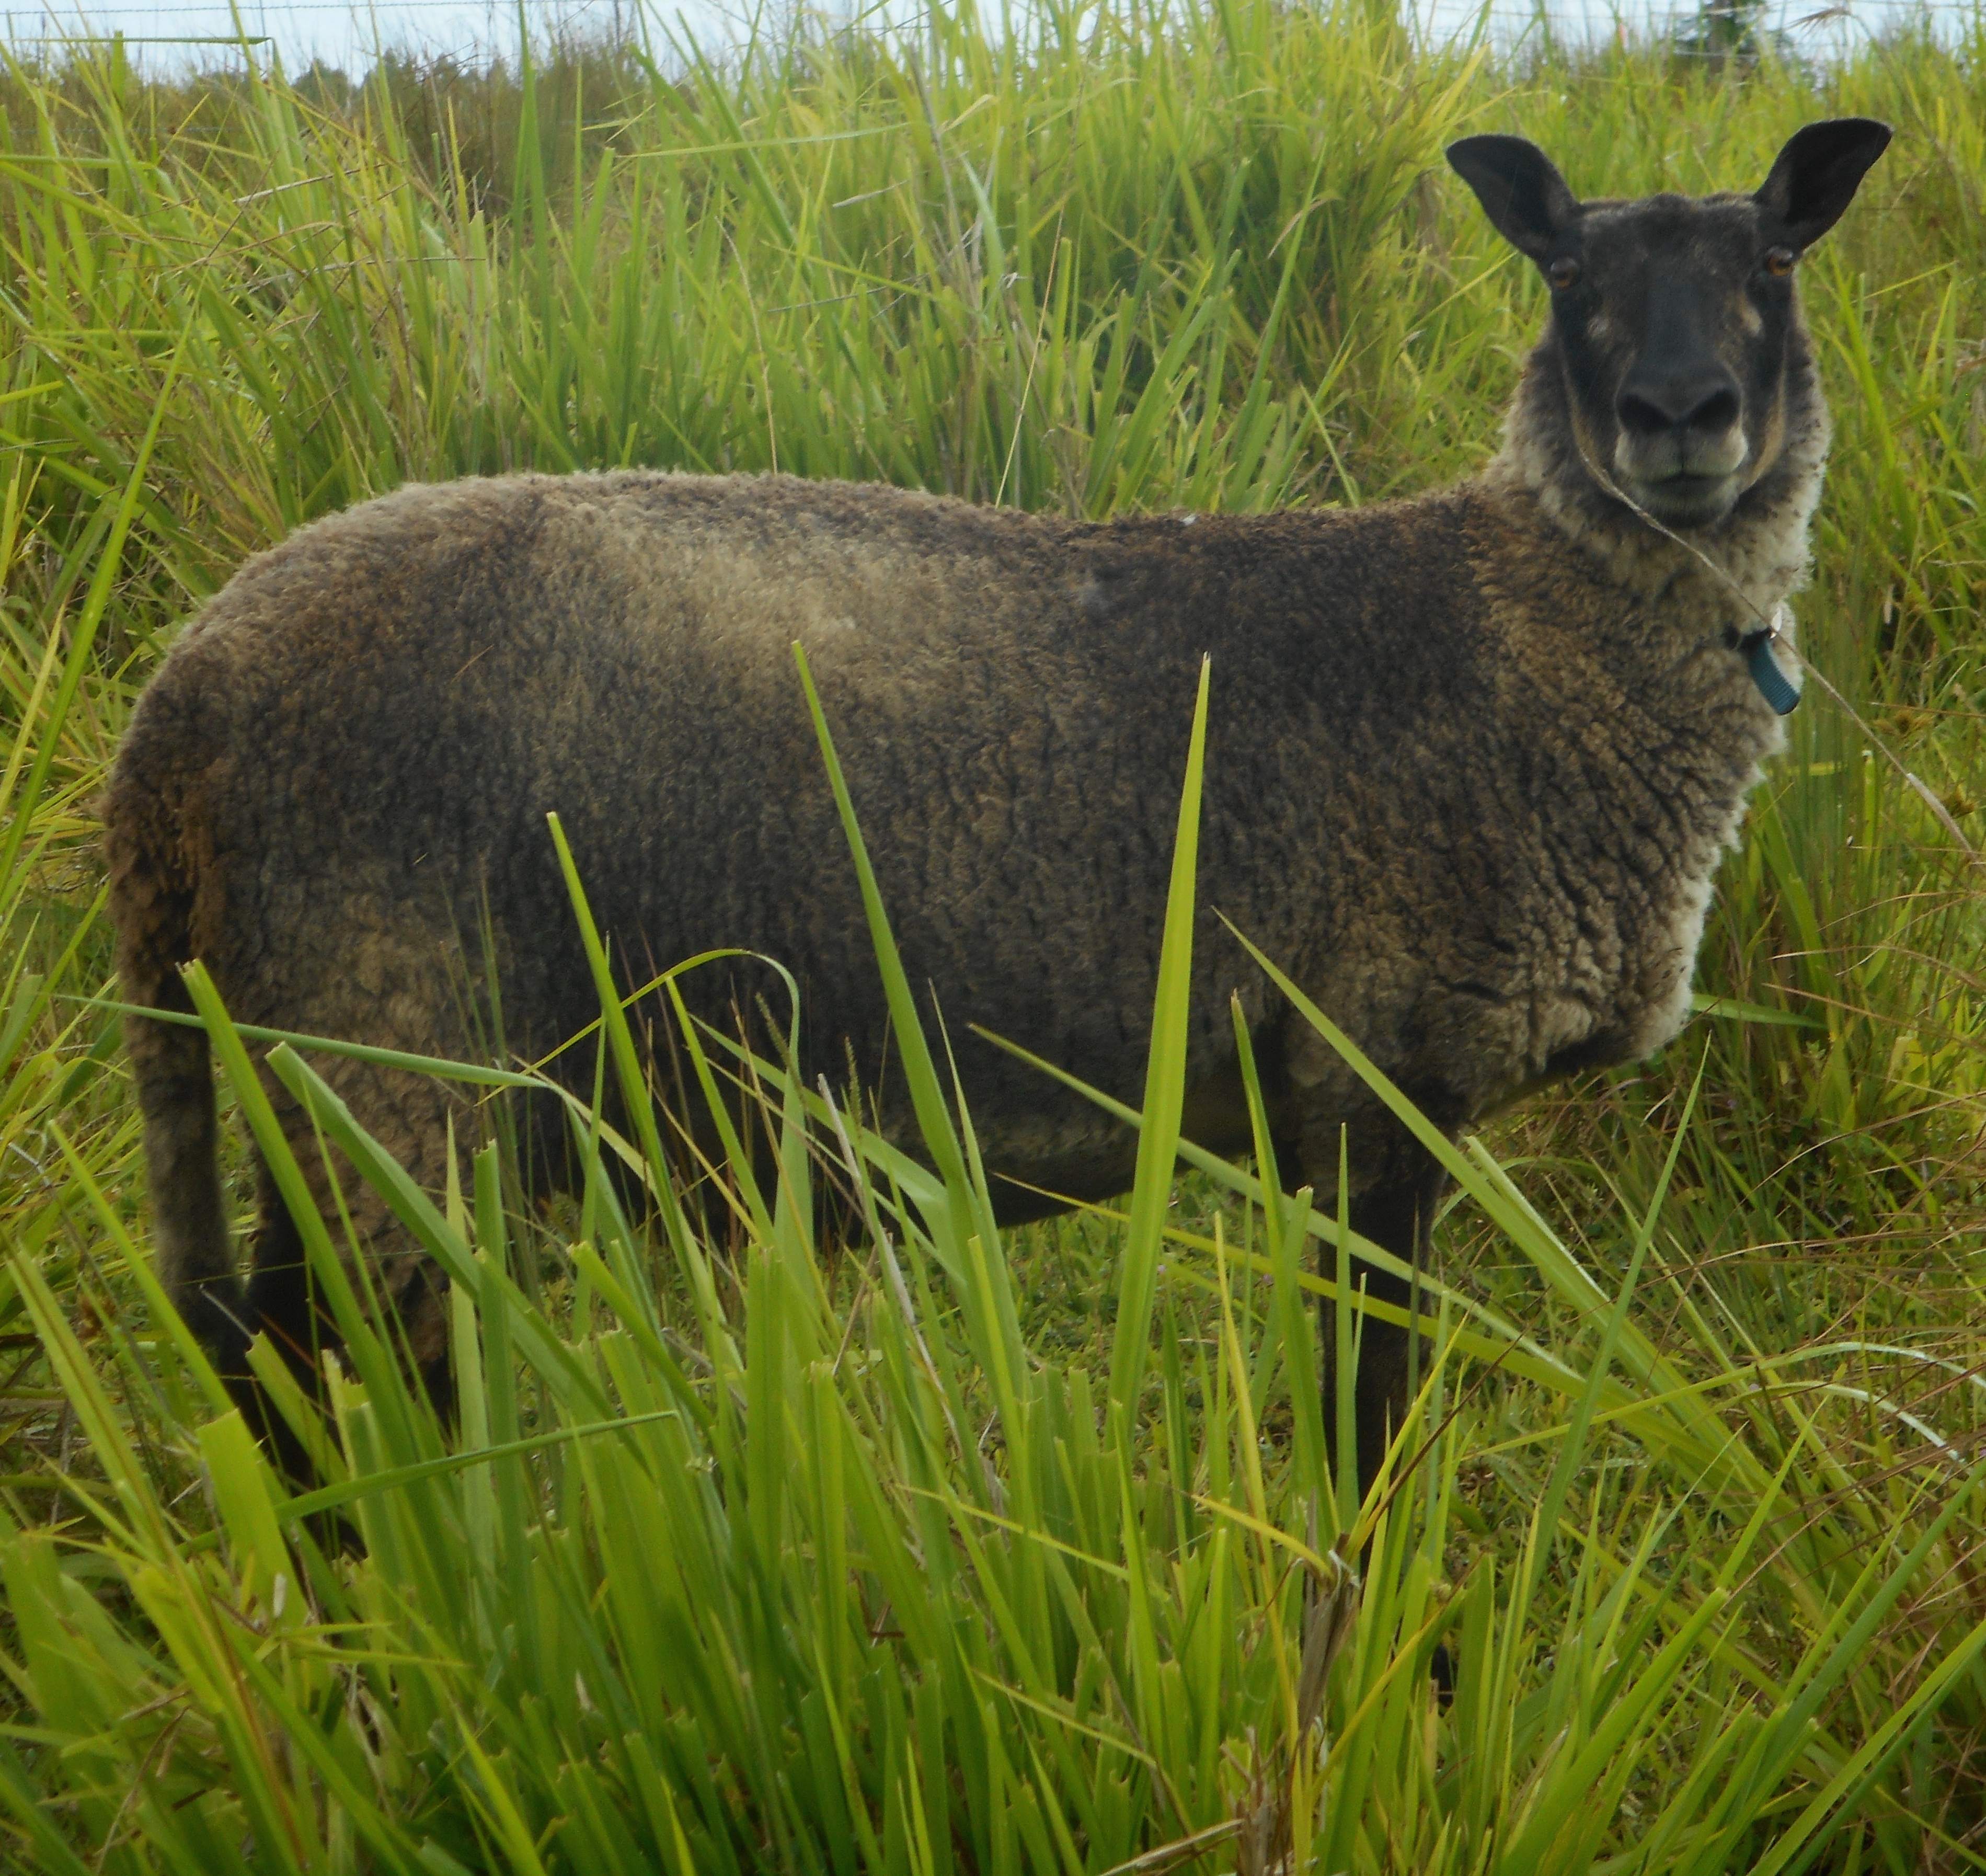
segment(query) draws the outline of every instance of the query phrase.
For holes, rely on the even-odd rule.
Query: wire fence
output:
[[[369,68],[382,52],[479,62],[513,50],[521,30],[537,39],[615,38],[642,32],[662,45],[692,41],[708,49],[744,44],[753,34],[783,29],[802,0],[165,0],[163,4],[52,2],[40,9],[14,7],[0,15],[0,28],[16,56],[52,56],[117,39],[148,65],[216,62],[230,57],[276,58],[293,74],[318,61],[353,73]],[[1561,42],[1594,45],[1614,37],[1665,38],[1682,56],[1723,56],[1735,35],[1822,62],[1839,57],[1873,36],[1915,28],[1950,40],[1981,32],[1982,0],[1712,0],[1678,7],[1643,0],[1399,0],[1414,29],[1435,42],[1481,33],[1504,48],[1548,36]],[[882,0],[860,9],[860,17],[886,28],[907,29],[922,11],[916,0]],[[810,8],[830,20],[854,17],[848,5]]]

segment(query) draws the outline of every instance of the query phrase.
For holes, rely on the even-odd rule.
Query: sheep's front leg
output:
[[[1357,1157],[1348,1211],[1351,1229],[1419,1271],[1429,1268],[1432,1221],[1448,1177],[1444,1168],[1416,1141],[1401,1131],[1363,1160],[1368,1169],[1377,1164],[1378,1175],[1359,1184]],[[1409,1399],[1410,1335],[1405,1328],[1347,1308],[1348,1340],[1356,1351],[1355,1462],[1362,1500],[1376,1477],[1392,1435],[1403,1420]],[[1323,1347],[1324,1421],[1335,1477],[1341,1463],[1337,1430],[1338,1307],[1327,1299],[1319,1308]],[[1412,1302],[1410,1283],[1354,1258],[1351,1261],[1351,1282],[1369,1298],[1408,1309]],[[1327,1244],[1321,1251],[1321,1275],[1335,1282],[1338,1265],[1335,1251]]]

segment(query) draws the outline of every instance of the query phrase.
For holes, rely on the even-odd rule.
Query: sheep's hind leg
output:
[[[444,1420],[452,1418],[454,1406],[445,1278],[377,1191],[362,1178],[342,1152],[321,1147],[310,1117],[291,1094],[264,1075],[284,1135],[302,1174],[312,1207],[324,1222],[355,1299],[375,1306],[382,1329]],[[479,1139],[478,1120],[458,1091],[437,1080],[341,1056],[321,1056],[312,1065],[358,1123],[430,1195],[446,1183],[450,1130],[464,1190],[472,1177],[467,1157]],[[328,1305],[309,1272],[301,1234],[274,1182],[263,1174],[254,1269],[249,1287],[250,1329],[267,1328],[308,1393],[321,1389],[321,1352],[342,1341]]]

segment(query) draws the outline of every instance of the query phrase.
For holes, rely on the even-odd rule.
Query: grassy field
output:
[[[806,31],[718,66],[674,48],[569,49],[499,68],[150,83],[114,62],[0,73],[0,1866],[59,1872],[854,1871],[1924,1872],[1986,1867],[1986,876],[1953,835],[1986,846],[1986,20],[1954,42],[1895,37],[1829,68],[1678,59],[1655,47],[1490,55],[1412,45],[1385,15],[1237,0],[1168,14],[1106,0],[1004,27],[941,11],[914,44]],[[1311,1294],[1340,1271],[1335,1228],[1217,1165],[1170,1180],[1181,1073],[1162,991],[1139,1186],[1118,1210],[1000,1235],[939,1066],[915,1058],[934,1176],[767,1068],[766,1110],[786,1143],[777,1189],[741,1185],[735,1255],[715,1256],[668,1198],[665,1116],[587,1147],[647,1167],[655,1215],[630,1221],[603,1176],[569,1207],[534,1210],[493,1148],[468,1191],[422,1195],[367,1151],[292,1050],[278,1067],[452,1272],[462,1426],[443,1434],[348,1295],[351,1356],[322,1419],[288,1400],[330,1482],[299,1500],[266,1467],[151,1282],[136,1117],[117,1042],[93,800],[135,696],[180,623],[242,560],[303,520],[416,478],[638,463],[875,478],[1071,514],[1368,501],[1453,477],[1487,453],[1543,296],[1439,160],[1465,130],[1527,133],[1587,194],[1753,186],[1800,122],[1846,111],[1891,120],[1898,141],[1804,277],[1838,430],[1802,641],[1857,718],[1813,688],[1722,886],[1699,978],[1708,1011],[1655,1063],[1579,1083],[1466,1145],[1430,1298],[1426,1393],[1391,1485],[1362,1511],[1325,1474]],[[836,1256],[811,1243],[806,1130],[874,1207],[874,1241]],[[215,1014],[241,1136],[268,1119],[241,1042]],[[608,1008],[601,1073],[632,1077],[622,1017]],[[363,1534],[363,1554],[325,1550],[334,1511]],[[1438,1643],[1459,1671],[1450,1706],[1427,1679]],[[1374,1538],[1360,1582],[1332,1561]]]

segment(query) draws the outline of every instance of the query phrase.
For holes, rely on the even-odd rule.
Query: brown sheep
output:
[[[1478,477],[1441,493],[1359,510],[1074,522],[878,487],[635,471],[414,486],[314,524],[248,564],[188,628],[141,699],[115,766],[105,811],[124,994],[140,1006],[188,1008],[177,965],[201,958],[238,1021],[439,1054],[468,1049],[460,988],[494,972],[512,1047],[543,1053],[597,1013],[545,817],[560,814],[599,921],[631,975],[721,945],[781,958],[802,985],[806,1073],[858,1065],[909,1143],[861,903],[793,665],[796,639],[810,658],[910,975],[944,1017],[1006,1218],[1052,1209],[1025,1187],[1099,1200],[1129,1185],[1136,1142],[1128,1130],[970,1033],[981,1025],[1122,1098],[1141,1087],[1190,705],[1202,655],[1213,661],[1185,1130],[1223,1154],[1248,1146],[1227,999],[1238,989],[1266,1079],[1284,1179],[1335,1190],[1340,1127],[1350,1129],[1354,1228],[1409,1261],[1423,1258],[1441,1170],[1246,959],[1217,914],[1259,943],[1443,1130],[1459,1130],[1540,1081],[1654,1050],[1681,1025],[1712,880],[1792,693],[1743,598],[1766,615],[1803,578],[1829,428],[1792,277],[1799,254],[1841,215],[1890,132],[1852,118],[1799,131],[1755,194],[1579,203],[1540,151],[1516,137],[1473,136],[1448,152],[1493,222],[1550,282],[1551,317],[1521,379],[1502,450]],[[296,1228],[268,1185],[245,1290],[225,1224],[207,1042],[197,1029],[130,1020],[163,1284],[244,1398],[246,1339],[264,1327],[295,1350],[315,1341]],[[430,1188],[443,1182],[451,1093],[440,1083],[335,1058],[325,1072],[364,1125]],[[420,1359],[443,1361],[445,1323],[432,1275],[362,1191],[356,1224]],[[1373,1323],[1364,1332],[1357,1465],[1369,1480],[1402,1394],[1405,1335]],[[706,970],[688,985],[694,1009],[720,1021],[772,982]],[[305,1166],[321,1170],[303,1117],[271,1084]]]

